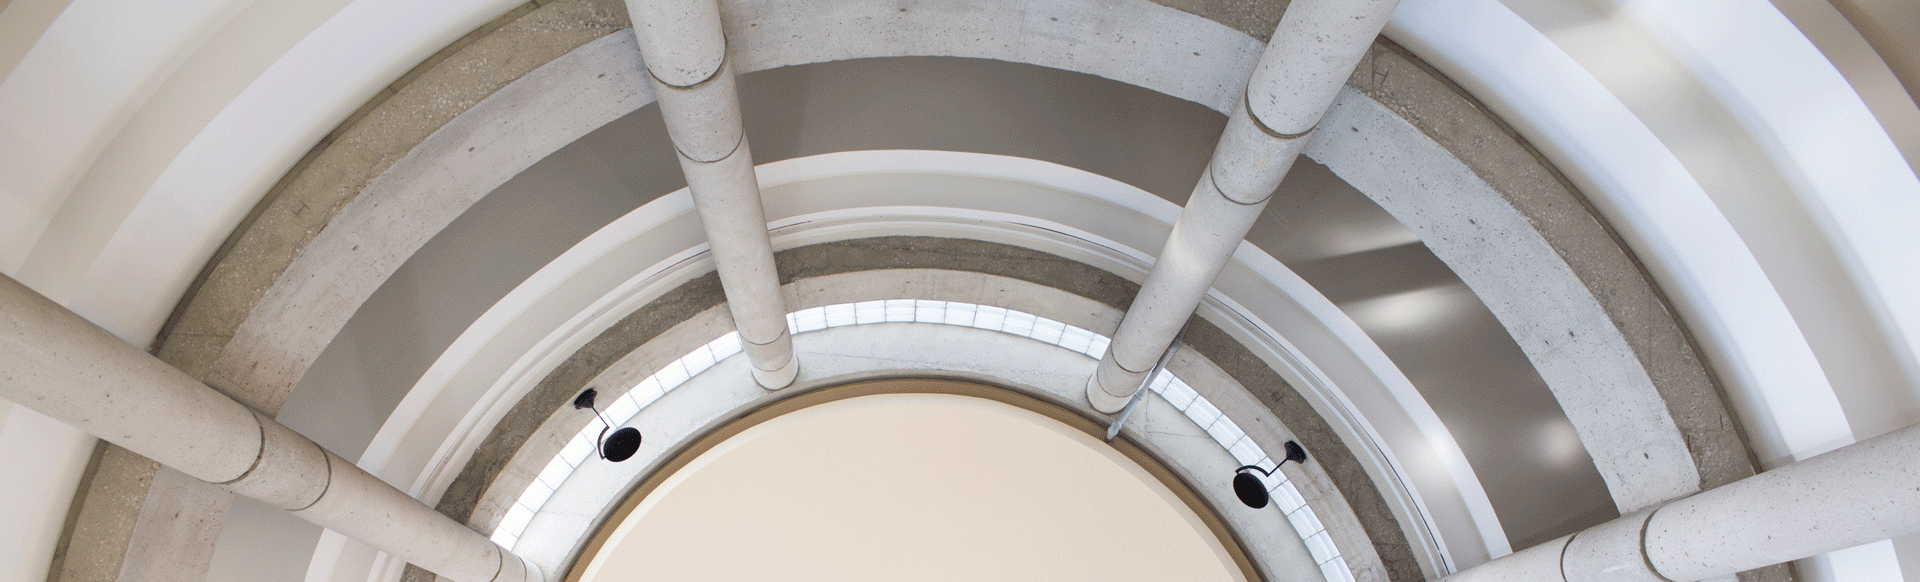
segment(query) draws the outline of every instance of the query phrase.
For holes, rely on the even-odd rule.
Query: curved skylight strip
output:
[[[1069,349],[1095,359],[1103,357],[1111,341],[1108,337],[1055,320],[1005,308],[939,300],[895,299],[831,305],[800,310],[787,315],[788,324],[794,335],[836,327],[888,323],[922,323],[968,327],[1010,334]],[[1148,387],[1184,414],[1241,464],[1256,465],[1271,471],[1277,465],[1248,435],[1221,411],[1172,373],[1161,373]],[[531,519],[577,467],[592,455],[600,432],[598,423],[589,423],[548,463],[508,511],[491,537],[495,542],[512,549]],[[742,351],[737,332],[730,332],[670,363],[606,405],[605,415],[618,426],[626,423],[644,407],[720,361]],[[1274,501],[1288,519],[1329,582],[1351,582],[1355,580],[1325,528],[1294,485],[1282,473],[1274,472],[1267,482]]]

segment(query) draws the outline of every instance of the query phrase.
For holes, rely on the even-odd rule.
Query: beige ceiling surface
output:
[[[1031,411],[983,399],[941,394],[888,394],[842,400],[798,411],[749,429],[711,449],[652,492],[610,538],[583,578],[588,582],[746,580],[821,581],[968,580],[1208,581],[1245,580],[1227,552],[1193,512],[1159,481],[1103,442]]]

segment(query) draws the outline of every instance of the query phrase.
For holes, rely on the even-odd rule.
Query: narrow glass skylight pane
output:
[[[524,506],[516,503],[506,512],[495,532],[506,532],[517,537],[523,531],[530,521],[533,515],[532,511]]]
[[[1006,316],[1006,320],[1002,330],[1007,333],[1024,337],[1031,337],[1036,318],[1033,314],[1011,311]]]
[[[704,344],[680,359],[684,367],[689,371],[690,375],[696,375],[713,365],[716,361],[711,352]]]
[[[547,465],[536,477],[549,487],[557,490],[573,470],[573,466],[568,464],[564,459],[556,456]]]
[[[1320,565],[1327,582],[1354,582],[1355,579],[1343,559],[1338,559],[1337,554],[1335,559],[1330,560]]]
[[[885,321],[885,302],[879,300],[858,302],[854,304],[857,325],[880,323]]]
[[[914,319],[914,304],[913,300],[885,300],[885,322],[912,322]]]
[[[854,304],[837,304],[828,306],[823,309],[827,326],[832,327],[854,325],[856,320]]]
[[[1007,317],[1007,309],[991,306],[978,306],[975,311],[975,318],[972,325],[977,328],[998,331],[1002,328]]]
[[[948,302],[944,323],[949,325],[966,326],[971,327],[975,317],[977,306],[968,303]]]
[[[1297,511],[1291,512],[1286,514],[1291,524],[1300,538],[1304,540],[1319,530],[1313,527],[1314,523],[1311,520],[1311,510],[1302,509]]]
[[[792,333],[804,333],[824,329],[826,324],[824,311],[819,307],[801,310],[792,314],[791,327]]]
[[[1064,326],[1059,343],[1061,347],[1078,352],[1085,353],[1090,345],[1093,335],[1090,331],[1074,326]]]
[[[1240,439],[1244,434],[1230,420],[1223,416],[1207,427],[1207,431],[1214,441],[1224,449],[1228,449],[1232,443]]]
[[[1089,356],[1099,359],[1104,357],[1110,345],[1111,340],[1105,336],[1095,334],[1091,341],[1090,346],[1087,352]]]
[[[1039,341],[1059,345],[1061,334],[1065,328],[1065,324],[1051,319],[1036,317],[1034,329],[1030,337]]]
[[[517,543],[517,537],[509,534],[503,530],[496,529],[490,538],[494,542],[507,549],[512,550]]]
[[[662,390],[669,391],[690,379],[690,375],[680,361],[676,360],[667,364],[659,371],[655,373],[654,378],[658,380]]]
[[[536,511],[551,497],[554,491],[538,480],[534,480],[529,485],[518,501],[518,503]]]
[[[1276,504],[1283,512],[1291,514],[1302,509],[1305,505],[1303,498],[1294,485],[1289,480],[1281,483],[1270,491]]]
[[[1227,448],[1237,461],[1243,465],[1255,464],[1262,460],[1265,456],[1258,446],[1254,444],[1250,438],[1244,435]]]
[[[1263,456],[1253,464],[1274,475],[1269,481],[1270,482],[1269,491],[1280,482],[1285,480],[1284,475],[1274,472],[1278,465],[1269,457]]]
[[[1196,398],[1191,405],[1185,411],[1188,417],[1192,419],[1196,424],[1204,429],[1210,427],[1221,415],[1220,411],[1203,398]]]
[[[563,447],[558,456],[563,459],[570,465],[576,467],[594,452],[593,438],[585,435],[576,435]],[[597,426],[598,421],[592,421],[591,424]]]
[[[724,359],[740,352],[742,348],[737,332],[730,332],[709,343],[716,359]]]
[[[649,376],[632,388],[627,395],[643,408],[649,405],[663,394],[664,390],[656,377]]]
[[[1169,373],[1162,373],[1155,376],[1149,386],[1153,391],[1162,393],[1175,382],[1175,377]]]
[[[931,300],[915,300],[915,310],[914,321],[925,323],[945,323],[946,302]]]
[[[1339,556],[1327,533],[1323,530],[1305,539],[1306,544],[1315,563],[1325,563]]]
[[[1198,398],[1195,392],[1183,382],[1173,381],[1165,389],[1163,394],[1167,401],[1177,409],[1187,411]]]
[[[616,424],[623,423],[634,416],[640,409],[638,402],[624,394],[617,398],[613,399],[611,403],[605,405],[604,413],[608,421]],[[590,424],[598,424],[597,421]]]

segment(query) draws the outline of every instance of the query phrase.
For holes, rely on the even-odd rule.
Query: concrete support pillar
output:
[[[1920,425],[1915,425],[1647,510],[1640,511],[1568,536],[1447,576],[1442,582],[1517,581],[1597,582],[1602,581],[1694,582],[1920,532],[1920,457]]]
[[[1095,409],[1111,414],[1122,409],[1195,309],[1278,186],[1318,122],[1397,5],[1397,0],[1295,0],[1287,9],[1249,82],[1241,106],[1232,114],[1208,166],[1114,337],[1109,350],[1088,384],[1087,397]]]
[[[791,384],[799,371],[786,319],[787,309],[780,289],[752,157],[744,133],[737,95],[735,72],[730,65],[718,7],[714,0],[627,0],[641,54],[650,73],[657,100],[707,236],[728,304],[757,383],[773,391]]]
[[[544,579],[536,568],[473,530],[441,514],[263,414],[246,407],[116,337],[8,277],[0,276],[0,396],[71,424],[94,435],[184,473],[280,508],[450,579],[465,582],[524,582]]]

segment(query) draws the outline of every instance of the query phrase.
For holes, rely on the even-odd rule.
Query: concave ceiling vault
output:
[[[1910,226],[1920,215],[1911,47],[1901,48],[1900,8],[1853,2],[1581,3],[1405,1],[1222,278],[1168,367],[1264,451],[1297,438],[1315,459],[1291,474],[1347,569],[1359,580],[1421,580],[1920,420],[1913,334],[1920,324]],[[205,2],[168,6],[17,0],[0,7],[0,119],[4,119],[0,270],[488,534],[589,419],[563,405],[589,384],[619,395],[731,330],[621,5],[614,3]],[[726,2],[722,7],[789,305],[793,310],[898,299],[1002,308],[1109,336],[1191,188],[1282,5],[1226,2],[1058,2]],[[150,465],[12,404],[0,429],[5,477],[5,579],[341,580],[401,576],[402,566],[333,533]],[[925,321],[799,332],[803,389],[899,376],[967,379],[1031,394],[1092,369],[1084,354],[1050,352],[1057,379],[1016,356],[1057,349]],[[1754,576],[1815,579],[1920,579],[1920,542],[1903,538],[1819,556]],[[659,428],[649,459],[786,394],[678,391],[713,408]],[[1195,491],[1219,490],[1229,475],[1179,468],[1233,462],[1230,438],[1200,449],[1144,445]],[[1278,513],[1249,518],[1213,504],[1245,541],[1312,533]],[[562,565],[618,500],[615,494],[578,509],[578,535],[544,542]],[[716,367],[687,386],[719,385],[737,368]],[[916,341],[1008,349],[906,350]]]

